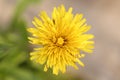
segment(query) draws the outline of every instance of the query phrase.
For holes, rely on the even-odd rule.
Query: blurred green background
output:
[[[120,0],[0,0],[0,80],[120,80],[120,59],[119,61],[120,53],[120,4]],[[40,11],[44,10],[45,11],[47,12],[50,17],[53,7],[61,5],[62,4],[64,4],[66,8],[73,7],[73,12],[74,14],[79,13],[83,13],[85,18],[87,19],[87,23],[92,26],[91,30],[88,32],[95,35],[95,48],[93,54],[86,54],[86,57],[82,60],[86,66],[83,68],[79,66],[80,68],[79,70],[75,70],[74,68],[69,67],[67,68],[67,72],[65,74],[61,74],[57,76],[53,75],[51,70],[50,69],[47,73],[43,71],[43,66],[40,65],[35,63],[34,62],[29,60],[29,53],[34,50],[32,45],[28,43],[28,39],[27,38],[29,34],[26,30],[27,27],[33,27],[32,23],[33,17],[38,15]]]

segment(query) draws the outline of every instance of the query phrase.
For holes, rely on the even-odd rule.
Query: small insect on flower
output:
[[[81,54],[81,51],[84,52],[92,53],[94,42],[95,41],[91,40],[94,36],[91,34],[86,34],[86,33],[90,28],[90,26],[86,24],[86,19],[83,18],[83,14],[79,14],[73,15],[72,12],[72,8],[69,8],[69,9],[67,12],[63,4],[57,8],[55,6],[54,9],[52,13],[52,17],[50,18],[45,11],[41,12],[39,16],[41,18],[34,17],[34,19],[32,23],[34,24],[35,28],[28,28],[28,31],[33,34],[31,35],[34,37],[29,37],[30,43],[34,44],[39,46],[39,48],[35,48],[34,52],[31,52],[30,54],[31,60],[35,61],[37,63],[44,65],[44,71],[46,71],[50,68],[53,69],[53,74],[59,75],[58,74],[60,70],[63,74],[64,73],[66,72],[66,68],[67,66],[71,66],[75,68],[76,69],[78,69],[76,63],[81,64],[79,65],[84,66],[80,59],[84,57],[84,54]]]

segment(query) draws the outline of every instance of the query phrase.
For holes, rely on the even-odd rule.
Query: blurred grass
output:
[[[26,30],[27,24],[23,17],[22,18],[22,14],[29,5],[34,3],[34,4],[40,1],[41,0],[21,0],[16,7],[14,14],[14,15],[9,26],[7,26],[7,29],[3,31],[4,30],[0,30],[0,80],[49,80],[71,80],[74,78],[67,75],[63,75],[55,76],[53,75],[51,70],[47,71],[49,72],[44,72],[42,66],[36,64],[29,60],[29,53],[31,50],[28,43],[28,39],[27,38],[28,34]]]

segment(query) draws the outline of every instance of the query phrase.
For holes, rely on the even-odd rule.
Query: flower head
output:
[[[67,66],[71,66],[77,69],[78,69],[76,63],[81,64],[79,65],[84,66],[80,59],[85,56],[83,55],[85,54],[81,54],[81,50],[82,51],[90,53],[92,52],[94,41],[90,40],[94,37],[92,34],[85,34],[90,28],[91,27],[86,24],[86,19],[84,19],[82,14],[78,14],[74,15],[72,13],[72,8],[68,8],[70,9],[67,11],[66,10],[62,4],[61,6],[57,8],[55,7],[52,13],[52,17],[50,18],[45,11],[41,12],[39,16],[41,18],[34,17],[33,23],[35,27],[36,28],[28,28],[28,30],[31,34],[32,32],[33,37],[29,37],[29,39],[32,44],[39,45],[39,48],[35,48],[35,51],[30,53],[31,57],[31,60],[33,60],[36,62],[44,65],[44,71],[47,71],[49,67],[53,69],[53,74],[57,74],[56,75],[61,71],[62,73],[66,72],[66,68]]]

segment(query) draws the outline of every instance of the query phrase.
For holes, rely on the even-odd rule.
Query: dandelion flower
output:
[[[41,12],[39,16],[41,18],[34,17],[34,19],[32,23],[34,24],[35,28],[28,28],[28,30],[31,34],[32,32],[32,37],[29,37],[30,43],[34,44],[39,46],[39,47],[34,49],[34,50],[35,51],[30,53],[31,60],[32,60],[39,64],[44,65],[44,71],[47,71],[50,67],[53,71],[53,74],[59,75],[58,74],[60,70],[63,74],[64,73],[66,72],[66,68],[67,66],[71,66],[75,68],[75,69],[79,69],[78,68],[76,64],[77,63],[82,66],[84,66],[80,59],[84,57],[84,54],[81,54],[81,51],[91,53],[94,46],[93,47],[94,42],[95,41],[91,40],[94,36],[91,34],[86,34],[86,33],[90,28],[90,26],[86,24],[86,19],[83,18],[83,14],[79,14],[73,15],[72,12],[72,8],[68,8],[70,9],[67,11],[66,10],[64,6],[65,5],[62,5],[56,8],[55,6],[52,13],[52,17],[50,18],[45,11]]]

